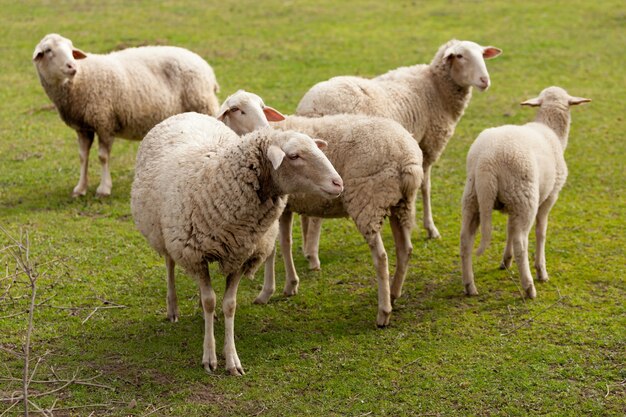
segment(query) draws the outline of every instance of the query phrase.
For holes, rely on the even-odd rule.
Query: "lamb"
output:
[[[281,132],[267,127],[240,138],[221,122],[209,116],[193,113],[183,113],[169,118],[155,126],[147,135],[139,147],[134,181],[131,192],[131,211],[137,227],[155,250],[165,258],[168,276],[173,275],[175,262],[198,281],[205,322],[202,364],[208,372],[216,370],[217,364],[213,324],[216,301],[207,264],[216,261],[226,278],[226,288],[223,303],[225,322],[224,353],[227,371],[233,375],[243,375],[244,371],[236,351],[234,337],[234,321],[237,288],[242,274],[251,275],[272,251],[278,230],[277,221],[286,204],[286,194],[298,191],[329,198],[337,197],[343,190],[342,180],[319,148],[327,143],[293,131]]]
[[[272,124],[276,129],[300,131],[328,142],[325,153],[344,180],[345,190],[340,199],[329,201],[316,196],[299,193],[290,195],[286,208],[280,218],[280,240],[286,272],[284,295],[294,295],[298,292],[299,279],[293,263],[291,248],[291,230],[293,213],[326,218],[351,217],[368,243],[377,273],[378,289],[378,303],[377,326],[382,327],[389,325],[393,301],[400,297],[412,249],[410,238],[415,216],[415,202],[417,190],[423,178],[421,150],[408,132],[396,122],[385,118],[354,115],[333,115],[320,118],[288,117],[282,122]],[[390,288],[387,256],[380,233],[383,221],[388,215],[395,240],[397,261],[394,278]],[[266,272],[264,286],[255,303],[267,303],[275,290],[274,275]],[[237,123],[241,115],[237,113],[231,117],[231,123]],[[265,264],[273,263],[273,256]]]
[[[395,69],[372,79],[350,76],[341,76],[316,84],[302,97],[295,114],[311,117],[342,113],[365,114],[390,118],[397,121],[413,134],[423,153],[423,164],[424,178],[421,188],[423,203],[423,224],[430,238],[439,238],[440,234],[433,221],[430,196],[430,174],[432,165],[438,160],[470,100],[473,86],[482,91],[489,89],[490,79],[484,60],[497,57],[502,50],[491,46],[484,47],[469,41],[451,40],[440,47],[429,65],[417,65]],[[303,219],[303,226],[305,243],[304,250],[312,269],[319,269],[318,251],[320,227],[320,221],[312,221],[308,224]]]
[[[41,84],[65,123],[77,132],[80,158],[80,179],[72,193],[74,197],[86,195],[88,185],[88,157],[95,135],[98,134],[99,150],[98,154],[102,167],[101,181],[97,189],[97,196],[108,196],[111,192],[112,182],[109,167],[110,154],[115,136],[133,140],[141,140],[153,126],[170,116],[187,111],[193,111],[216,116],[219,106],[216,95],[219,89],[213,70],[201,57],[186,49],[167,46],[151,46],[127,49],[104,55],[86,53],[73,47],[72,41],[57,34],[47,34],[34,49],[33,59]]]
[[[462,200],[462,221],[460,250],[462,263],[462,278],[466,295],[477,295],[472,268],[472,249],[477,227],[481,226],[481,242],[476,255],[482,254],[489,244],[491,237],[491,211],[496,209],[508,214],[506,245],[500,269],[509,269],[514,255],[519,271],[521,283],[527,297],[536,298],[536,292],[528,260],[528,236],[534,220],[536,218],[536,244],[535,265],[538,281],[548,281],[545,259],[545,246],[548,215],[565,183],[568,171],[563,154],[567,145],[570,125],[570,106],[592,101],[589,99],[571,96],[560,87],[550,87],[543,90],[537,98],[528,100],[520,104],[540,107],[534,121],[521,126],[507,125],[485,130],[480,134],[470,148],[467,158],[467,179]]]

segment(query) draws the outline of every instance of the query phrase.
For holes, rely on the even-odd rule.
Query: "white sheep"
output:
[[[438,160],[470,100],[473,86],[484,92],[490,85],[490,79],[484,60],[496,57],[502,53],[500,49],[491,46],[485,47],[469,41],[452,40],[440,47],[429,65],[417,65],[395,69],[372,79],[350,76],[341,76],[316,84],[302,97],[295,114],[306,116],[318,116],[341,113],[364,114],[389,118],[397,121],[413,134],[423,153],[424,180],[421,187],[423,203],[423,224],[430,238],[439,238],[440,234],[433,221],[430,196],[430,167]],[[319,269],[318,247],[319,243],[320,221],[308,223],[303,219],[304,240],[304,250],[312,269]]]
[[[253,93],[248,92],[244,90],[239,90],[223,101],[218,113],[217,119],[223,122],[239,135],[246,134],[263,127],[269,126],[269,121],[282,121],[285,117],[280,112],[264,103],[261,97]]]
[[[351,217],[368,243],[376,270],[378,286],[378,307],[377,324],[382,327],[389,324],[393,301],[400,297],[412,249],[410,238],[415,216],[415,202],[417,190],[423,178],[421,150],[410,134],[396,122],[384,118],[354,115],[334,115],[320,118],[289,116],[282,122],[271,124],[275,128],[285,130],[295,130],[329,142],[324,152],[344,180],[345,190],[339,199],[329,201],[316,196],[299,193],[290,195],[286,208],[280,219],[279,233],[286,273],[284,295],[294,295],[298,292],[299,279],[293,262],[291,249],[292,237],[291,229],[293,213],[326,218]],[[385,217],[389,217],[395,243],[397,262],[393,281],[390,286],[388,262],[380,231]],[[266,271],[264,287],[254,302],[266,304],[275,291],[274,275]],[[230,123],[237,124],[243,116],[238,112],[231,115]],[[273,256],[265,264],[273,269]],[[255,102],[254,97],[249,97],[248,103]],[[259,104],[249,106],[255,108]]]
[[[485,130],[480,134],[470,148],[467,158],[467,180],[462,201],[462,221],[460,249],[462,264],[462,277],[466,295],[478,295],[474,280],[472,266],[472,249],[477,228],[481,225],[481,243],[476,255],[482,254],[491,240],[491,211],[496,209],[508,214],[507,237],[501,268],[508,269],[511,265],[513,254],[518,267],[522,286],[528,298],[536,298],[536,292],[528,260],[528,236],[534,220],[536,220],[536,244],[535,265],[538,281],[548,281],[545,260],[545,245],[548,216],[550,210],[557,200],[559,192],[565,183],[568,171],[563,154],[567,145],[570,125],[569,106],[591,101],[585,98],[573,97],[560,87],[550,87],[543,90],[539,97],[525,101],[521,105],[540,106],[535,121],[521,126],[507,125]]]
[[[98,155],[102,166],[101,180],[97,190],[97,196],[110,196],[112,183],[109,167],[110,154],[115,136],[132,140],[141,140],[153,126],[168,117],[186,111],[194,111],[216,116],[219,106],[216,95],[219,89],[213,70],[201,57],[183,48],[164,46],[152,46],[127,49],[104,55],[96,54],[87,54],[73,46],[72,41],[57,34],[47,34],[34,49],[33,60],[43,88],[56,107],[63,121],[77,132],[81,167],[79,182],[73,190],[73,196],[85,195],[88,187],[88,156],[96,133],[98,137],[99,149]]]
[[[224,356],[227,370],[235,376],[244,373],[235,348],[234,333],[234,319],[237,287],[242,274],[251,275],[273,250],[278,227],[277,220],[286,205],[286,194],[297,191],[308,192],[327,198],[337,197],[343,189],[341,178],[318,147],[327,145],[321,140],[314,141],[301,133],[276,131],[270,128],[262,129],[240,138],[230,129],[212,117],[195,113],[185,113],[169,118],[155,126],[143,140],[138,150],[135,176],[131,192],[131,210],[137,227],[156,251],[165,257],[169,282],[176,262],[198,281],[205,322],[202,364],[208,372],[215,370],[217,365],[213,327],[216,297],[212,287],[207,263],[217,262],[226,278],[226,288],[223,303],[225,322]]]

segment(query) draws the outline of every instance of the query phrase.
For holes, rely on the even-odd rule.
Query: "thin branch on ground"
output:
[[[146,417],[153,414],[162,409],[167,407],[167,405],[166,405],[159,407],[150,412],[143,415],[140,417]]]
[[[545,308],[541,310],[526,320],[509,331],[505,333],[501,334],[501,336],[505,337],[510,335],[514,333],[521,328],[528,325],[533,322],[535,318],[536,318],[545,312],[549,310],[561,302],[567,297],[561,296],[559,291],[560,297],[556,301]]]

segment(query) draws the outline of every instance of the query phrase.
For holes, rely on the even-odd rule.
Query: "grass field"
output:
[[[106,1],[12,2],[0,0],[0,33],[2,61],[0,72],[0,224],[13,238],[28,233],[31,259],[38,273],[30,355],[32,414],[40,407],[57,410],[47,415],[112,416],[528,416],[623,416],[626,412],[626,143],[624,136],[626,77],[626,4],[621,1],[357,1],[244,1],[198,2]],[[404,289],[388,329],[377,330],[375,273],[367,246],[349,220],[326,221],[321,244],[322,272],[309,272],[299,251],[295,260],[302,282],[297,297],[275,296],[267,307],[251,304],[262,283],[262,276],[240,283],[236,326],[238,352],[247,374],[243,378],[228,377],[218,354],[219,370],[210,376],[200,367],[203,324],[194,281],[182,276],[177,280],[182,319],[174,325],[165,320],[165,265],[135,228],[128,205],[137,143],[118,139],[112,151],[113,196],[102,200],[94,197],[100,171],[95,151],[91,155],[89,192],[85,198],[71,199],[79,168],[75,133],[59,119],[39,83],[31,61],[33,47],[47,32],[60,32],[85,51],[102,53],[126,46],[157,43],[183,46],[201,54],[214,68],[222,89],[221,100],[241,87],[260,94],[269,105],[291,114],[305,91],[317,82],[338,74],[376,75],[399,66],[429,62],[439,45],[454,37],[503,48],[504,54],[488,64],[493,86],[485,93],[476,93],[444,154],[433,170],[433,202],[435,221],[443,237],[431,242],[419,226],[413,234],[414,253]],[[550,85],[560,85],[574,95],[592,98],[593,103],[573,108],[569,147],[566,153],[570,176],[550,217],[546,255],[551,281],[537,284],[538,298],[531,302],[520,297],[517,269],[507,272],[497,270],[504,245],[505,216],[495,214],[492,246],[474,263],[479,297],[464,297],[458,255],[461,197],[465,176],[465,156],[471,142],[483,128],[532,120],[536,111],[518,105]],[[23,273],[14,278],[15,263],[7,248],[12,242],[4,233],[0,238],[3,269],[0,282],[0,398],[21,394],[31,290]],[[24,414],[23,405],[0,400],[0,416]],[[219,301],[223,292],[223,279],[212,266]],[[392,240],[387,224],[384,237],[393,264]],[[222,319],[216,326],[218,352],[223,341]],[[278,265],[278,286],[283,286],[282,261]],[[294,247],[301,244],[297,226]]]

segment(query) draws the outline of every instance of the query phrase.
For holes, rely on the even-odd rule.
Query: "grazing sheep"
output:
[[[491,46],[485,47],[469,41],[452,40],[440,47],[429,65],[417,65],[395,69],[372,79],[350,76],[335,77],[315,85],[304,95],[297,108],[296,114],[310,117],[341,113],[364,114],[389,118],[397,121],[413,134],[423,153],[424,180],[421,187],[424,217],[423,222],[430,238],[439,238],[440,234],[435,225],[432,216],[430,194],[430,167],[438,160],[470,100],[473,86],[484,92],[490,85],[490,79],[484,60],[496,57],[502,53],[500,49]],[[308,223],[303,220],[303,228],[306,232],[304,250],[312,269],[319,269],[318,245],[320,221]]]
[[[77,132],[81,166],[79,182],[73,190],[73,196],[85,195],[88,187],[88,156],[95,134],[98,134],[99,150],[98,154],[102,167],[101,181],[97,189],[97,196],[108,196],[111,192],[112,182],[109,167],[110,154],[115,136],[133,140],[141,140],[153,126],[170,116],[187,111],[194,111],[211,115],[216,115],[219,107],[216,95],[219,89],[213,70],[202,58],[188,50],[176,47],[158,46],[131,48],[105,55],[87,54],[72,46],[72,41],[57,34],[47,34],[34,49],[33,61],[45,92],[55,105],[63,121]]]
[[[560,87],[550,87],[543,90],[539,96],[520,104],[540,107],[535,120],[522,126],[508,125],[484,130],[470,147],[467,158],[467,180],[462,201],[461,253],[463,281],[467,295],[478,295],[474,280],[472,266],[472,249],[477,227],[481,225],[481,243],[476,255],[481,255],[491,240],[491,211],[496,209],[508,214],[506,246],[501,266],[502,270],[510,267],[513,255],[518,266],[522,286],[528,298],[536,298],[536,293],[528,260],[528,236],[534,220],[536,218],[536,244],[535,265],[538,281],[548,281],[545,260],[545,245],[548,214],[558,197],[559,192],[565,183],[567,174],[564,152],[567,145],[570,125],[569,106],[591,101],[585,98],[573,97]]]
[[[343,190],[342,180],[318,146],[323,147],[326,143],[295,132],[280,132],[267,127],[240,138],[230,129],[212,117],[195,113],[184,113],[166,119],[150,131],[139,147],[135,175],[131,193],[131,210],[137,227],[156,251],[165,257],[169,280],[176,262],[198,281],[205,322],[202,363],[207,371],[215,370],[217,365],[213,324],[216,301],[207,263],[217,261],[227,280],[223,304],[225,323],[224,355],[227,369],[232,375],[244,375],[235,347],[234,334],[234,319],[237,287],[242,274],[251,275],[273,250],[278,227],[277,220],[285,206],[288,192],[306,192],[329,198],[338,196]]]
[[[279,233],[286,271],[284,295],[295,295],[298,289],[299,279],[293,263],[291,247],[291,230],[293,213],[326,218],[351,217],[369,245],[376,270],[378,285],[378,309],[377,324],[382,327],[389,324],[393,301],[400,296],[412,249],[410,236],[415,216],[415,202],[417,190],[423,178],[421,150],[408,132],[396,122],[383,118],[354,115],[335,115],[319,118],[289,116],[282,122],[271,124],[276,128],[284,130],[296,130],[326,141],[328,145],[324,152],[344,180],[345,190],[340,199],[329,201],[313,195],[290,194],[286,209],[281,216]],[[396,248],[396,271],[390,287],[387,256],[380,233],[383,219],[389,216]],[[266,273],[263,290],[256,299],[255,303],[267,303],[275,290],[274,274]],[[241,114],[235,113],[231,118],[230,123],[238,123]],[[265,267],[273,268],[273,257],[269,257]]]

